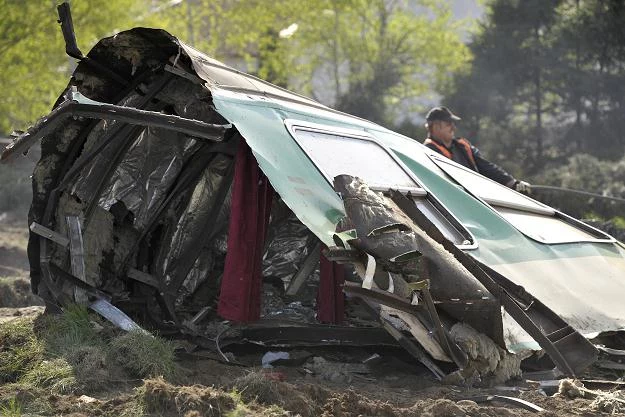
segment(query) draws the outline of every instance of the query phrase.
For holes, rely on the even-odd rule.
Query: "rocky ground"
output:
[[[183,341],[167,342],[152,338],[138,340],[118,333],[96,317],[79,314],[58,319],[45,319],[37,298],[29,293],[26,253],[27,225],[23,215],[0,214],[0,384],[0,415],[129,416],[151,415],[160,416],[355,416],[508,416],[625,415],[625,401],[618,391],[595,391],[584,388],[574,381],[565,381],[557,394],[540,390],[537,384],[525,381],[511,381],[504,386],[481,388],[443,385],[401,351],[366,349],[310,349],[306,352],[292,350],[290,355],[309,358],[295,365],[262,368],[260,364],[266,348],[232,347],[227,355],[236,359],[237,365],[225,364],[221,358],[208,351],[190,351]],[[529,411],[517,405],[504,402],[491,395],[517,397],[543,408],[541,412]],[[363,364],[375,352],[381,357]],[[172,353],[170,367],[168,356],[169,348]],[[71,320],[84,323],[76,327]]]

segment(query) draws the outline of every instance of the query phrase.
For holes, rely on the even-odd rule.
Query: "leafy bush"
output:
[[[603,195],[625,198],[625,158],[615,162],[607,161],[601,161],[594,157],[586,154],[578,154],[568,159],[567,164],[552,167],[532,179],[534,183],[586,191]],[[573,216],[582,218],[586,216],[604,219],[609,219],[621,215],[625,210],[625,203],[555,191],[536,191],[535,196],[536,198]]]

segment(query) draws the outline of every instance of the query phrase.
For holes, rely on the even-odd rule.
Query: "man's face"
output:
[[[433,129],[432,134],[433,132],[434,137],[445,142],[451,142],[454,137],[456,126],[455,128],[455,123],[446,121],[435,121],[433,125]]]

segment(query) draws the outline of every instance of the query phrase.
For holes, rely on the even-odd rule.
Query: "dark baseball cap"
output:
[[[440,121],[453,122],[461,120],[461,118],[455,115],[446,107],[440,106],[442,107],[434,107],[427,113],[426,117],[426,121],[430,122],[435,121]]]

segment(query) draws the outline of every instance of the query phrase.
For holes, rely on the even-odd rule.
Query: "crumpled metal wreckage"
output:
[[[625,251],[622,244],[607,234],[447,160],[413,140],[365,120],[345,114],[234,69],[199,52],[162,30],[136,28],[99,41],[87,56],[74,53],[80,60],[68,86],[49,113],[7,147],[1,158],[8,161],[41,140],[42,156],[34,171],[29,254],[33,290],[51,305],[86,304],[127,329],[143,326],[185,334],[195,340],[205,340],[215,322],[225,319],[236,325],[238,337],[273,345],[308,344],[399,344],[440,378],[445,377],[443,361],[462,371],[472,367],[480,351],[462,329],[485,338],[496,347],[491,372],[508,356],[526,358],[528,350],[548,353],[553,374],[578,375],[597,360],[597,349],[588,339],[622,330],[625,324]],[[371,313],[369,321],[351,320],[353,304]]]

